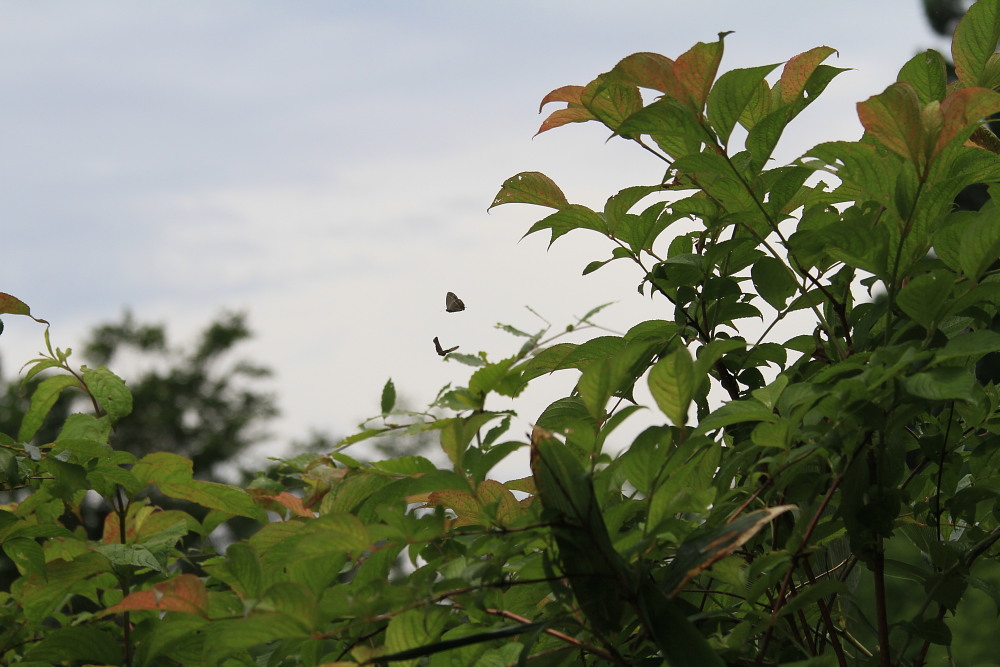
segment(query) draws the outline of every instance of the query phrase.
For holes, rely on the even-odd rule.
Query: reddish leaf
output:
[[[452,489],[446,489],[432,492],[428,499],[428,506],[435,506],[439,505],[451,510],[457,515],[452,523],[453,527],[468,525],[478,525],[483,523],[479,503],[475,497],[466,492]]]
[[[12,295],[0,292],[0,314],[9,314],[30,315],[30,310],[29,306]]]
[[[552,180],[540,172],[522,172],[506,180],[489,208],[508,203],[526,203],[550,207],[559,210],[570,207],[570,205],[564,194]]]
[[[783,69],[780,81],[781,100],[785,104],[789,104],[798,99],[805,89],[806,84],[810,77],[816,69],[827,57],[836,52],[832,47],[820,46],[793,57],[788,61]]]
[[[283,507],[291,511],[295,516],[309,518],[314,518],[315,514],[304,506],[302,499],[287,492],[281,492],[276,495],[264,493],[255,493],[254,488],[247,491],[260,503],[267,509],[272,511],[276,511],[275,506]]]
[[[592,120],[597,120],[595,116],[585,108],[576,106],[558,110],[548,116],[543,122],[537,131],[535,136],[549,130],[571,123],[584,122]]]
[[[911,85],[905,82],[898,82],[891,85],[882,93],[857,104],[858,115],[865,130],[891,150],[918,163],[922,162],[924,155],[924,138],[918,97]]]
[[[513,494],[502,484],[494,480],[485,480],[476,488],[476,497],[481,507],[493,504],[497,507],[493,513],[496,523],[502,526],[507,526],[523,512]]]
[[[661,91],[669,97],[685,102],[688,102],[688,91],[678,79],[675,72],[675,64],[673,60],[659,54],[647,52],[640,52],[628,56],[620,61],[612,71],[622,76],[627,81],[639,87]]]
[[[984,88],[963,88],[951,92],[940,105],[944,120],[944,124],[934,148],[934,155],[938,154],[949,144],[956,141],[964,141],[973,130],[986,118],[1000,111],[1000,93]]]
[[[568,85],[556,89],[547,94],[540,103],[539,112],[541,112],[545,105],[551,102],[565,102],[571,105],[582,105],[581,96],[585,88],[577,85]]]
[[[723,40],[724,34],[720,34],[720,41],[709,43],[700,42],[679,57],[674,65],[674,73],[688,92],[693,102],[692,108],[699,113],[705,104],[720,63],[723,53]]]
[[[24,315],[30,317],[36,321],[45,324],[49,324],[45,320],[34,317],[30,312],[30,307],[22,301],[11,295],[6,293],[0,292],[0,314],[9,314]]]
[[[104,614],[138,610],[173,611],[207,617],[207,591],[203,581],[193,574],[182,574],[174,578],[156,585],[151,589],[135,592],[127,596],[119,603],[105,610]]]

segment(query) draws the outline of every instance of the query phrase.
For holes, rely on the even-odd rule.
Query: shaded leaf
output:
[[[687,424],[687,414],[697,385],[694,366],[690,353],[685,346],[678,346],[669,354],[658,361],[650,371],[648,381],[649,388],[659,408],[678,428]]]
[[[668,566],[664,578],[664,586],[669,597],[675,597],[690,580],[719,560],[730,554],[744,544],[778,516],[783,513],[796,508],[794,505],[782,505],[744,514],[722,527],[681,545],[674,560]]]

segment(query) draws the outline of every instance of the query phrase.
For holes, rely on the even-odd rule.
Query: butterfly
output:
[[[457,295],[452,292],[448,292],[446,296],[446,312],[459,312],[465,310],[465,304]]]
[[[459,346],[455,346],[447,349],[442,348],[440,343],[438,337],[434,337],[433,341],[438,355],[445,356],[450,353],[458,349]]]

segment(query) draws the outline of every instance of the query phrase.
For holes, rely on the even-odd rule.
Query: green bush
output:
[[[382,394],[381,416],[323,457],[292,459],[245,489],[196,479],[189,459],[165,451],[137,458],[114,447],[116,426],[132,409],[125,383],[104,367],[73,369],[67,352],[51,347],[28,367],[27,379],[46,371],[17,434],[0,436],[0,474],[9,502],[0,509],[0,544],[20,576],[0,596],[1,664],[254,665],[740,665],[921,665],[937,659],[965,660],[981,647],[953,643],[952,628],[966,641],[985,600],[1000,605],[1000,587],[991,581],[1000,538],[999,389],[976,373],[977,362],[1000,351],[1000,333],[991,329],[1000,303],[1000,143],[982,121],[1000,110],[1000,0],[979,0],[954,33],[955,83],[947,84],[944,57],[930,50],[905,63],[895,84],[856,106],[866,133],[859,142],[822,142],[788,165],[770,165],[781,132],[843,70],[824,64],[834,49],[818,46],[779,65],[735,69],[717,76],[725,35],[674,58],[636,53],[586,85],[558,88],[542,100],[566,104],[545,119],[541,132],[575,122],[597,122],[664,161],[665,177],[611,195],[602,212],[571,203],[553,181],[533,171],[506,180],[492,205],[524,203],[553,210],[528,232],[599,234],[608,240],[610,256],[586,266],[590,274],[612,261],[635,263],[641,290],[664,318],[637,323],[622,336],[603,335],[578,344],[507,328],[525,341],[512,357],[449,355],[475,367],[465,387],[443,390],[431,407],[448,415],[398,411],[391,380]],[[512,413],[487,409],[489,396],[517,397],[533,380],[556,371],[576,376],[575,389],[538,414],[527,442],[510,430]],[[345,454],[347,447],[373,437],[434,433],[450,464],[442,468],[417,455],[363,463]],[[28,444],[61,391],[84,391],[94,413],[69,415],[53,443]],[[522,447],[531,451],[531,474],[505,483],[489,478],[492,468]],[[237,516],[260,524],[253,536],[219,549],[211,535]],[[617,456],[605,451],[622,424],[644,410],[651,423]],[[973,183],[987,183],[994,198],[980,212],[954,210],[955,195]],[[102,538],[90,541],[78,518],[96,496],[106,507]],[[151,489],[205,509],[197,516],[151,505]],[[2,294],[0,313],[30,315],[26,304]],[[638,383],[647,386],[656,406],[635,403]],[[760,320],[762,333],[751,339],[746,323]]]

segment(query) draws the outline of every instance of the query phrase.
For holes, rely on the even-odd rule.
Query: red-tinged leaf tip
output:
[[[943,126],[934,148],[935,155],[942,151],[949,143],[958,140],[964,141],[973,130],[986,118],[1000,111],[1000,93],[989,89],[974,87],[954,90],[946,96],[940,107],[943,118]]]
[[[723,40],[710,43],[700,42],[677,58],[674,69],[674,74],[687,90],[694,105],[692,109],[699,111],[703,108],[716,75],[723,53]]]
[[[540,172],[523,172],[506,180],[489,208],[508,203],[525,203],[549,207],[561,210],[569,207],[570,205],[564,194],[552,180]]]
[[[535,136],[544,132],[566,124],[596,120],[596,117],[583,107],[572,107],[558,110],[549,115],[541,125]]]
[[[556,89],[547,94],[542,100],[539,107],[540,114],[545,105],[551,102],[565,102],[571,105],[581,105],[581,96],[585,88],[578,85],[568,85]]]
[[[640,52],[628,56],[620,61],[612,71],[622,76],[624,80],[636,86],[659,91],[673,98],[683,100],[688,93],[678,80],[674,72],[675,63],[671,59],[656,53]]]
[[[819,65],[833,53],[839,53],[834,49],[827,46],[819,46],[795,56],[788,60],[782,72],[780,83],[781,96],[783,104],[789,104],[795,101],[804,91],[807,81]]]
[[[859,118],[866,131],[891,150],[918,163],[924,159],[924,141],[919,100],[912,86],[905,82],[898,82],[891,85],[882,93],[857,104]]]

